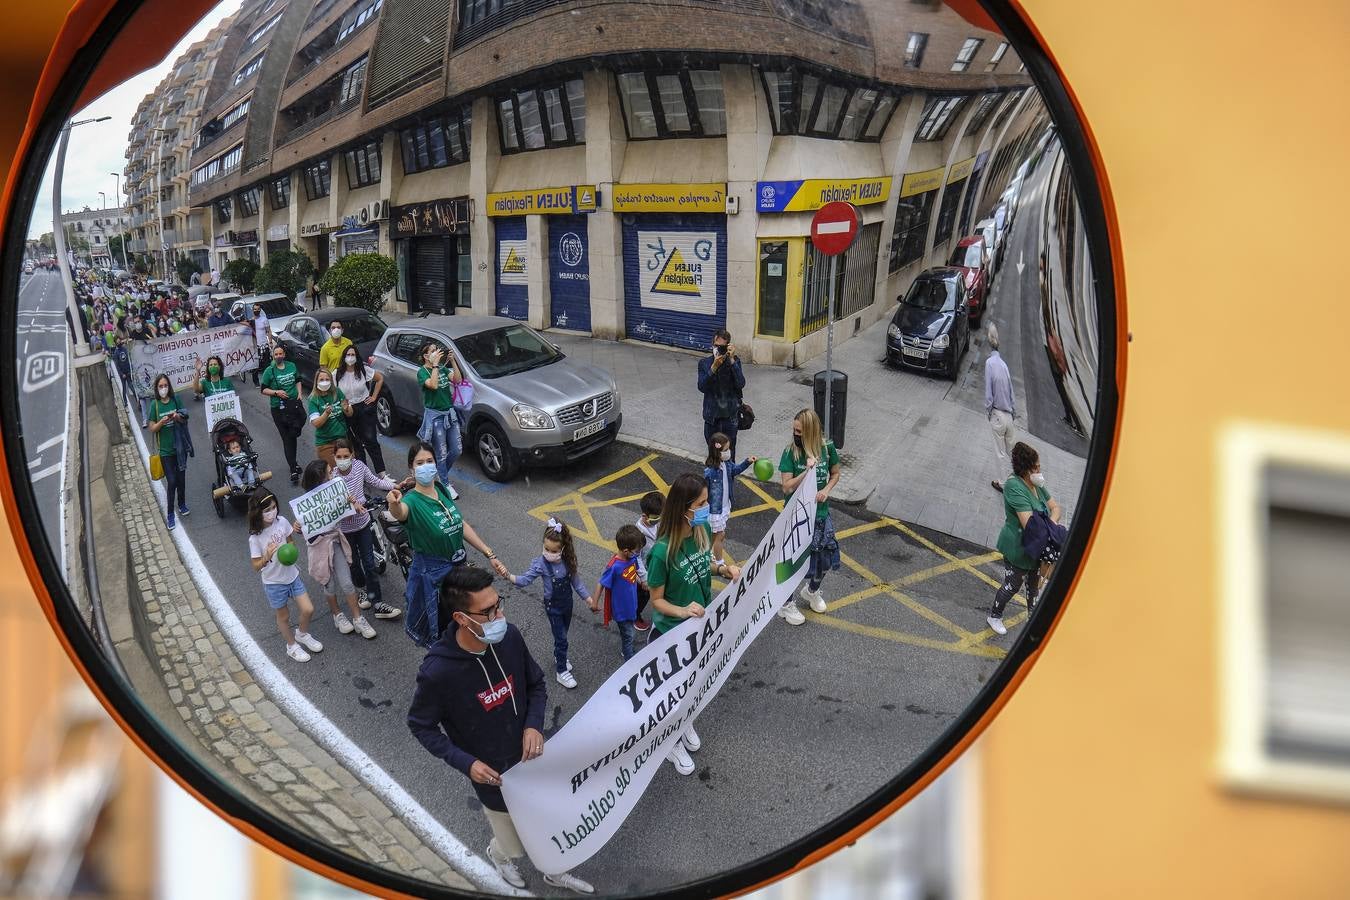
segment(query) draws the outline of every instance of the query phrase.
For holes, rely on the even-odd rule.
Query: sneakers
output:
[[[778,611],[778,616],[791,625],[800,625],[804,624],[806,620],[804,615],[798,608],[794,600],[790,598]]]
[[[452,500],[458,500],[459,496],[458,492],[452,484],[447,483],[447,487]]]
[[[361,609],[369,609],[372,605],[368,598],[368,592],[363,588],[357,587],[356,591],[358,606]]]
[[[570,671],[565,671],[555,675],[557,682],[566,688],[574,690],[577,686],[577,682]]]
[[[819,589],[811,591],[808,584],[804,584],[798,594],[801,598],[808,601],[811,607],[814,612],[824,614],[827,610],[827,605]]]
[[[568,873],[564,872],[557,875],[545,875],[543,879],[549,885],[570,890],[577,893],[586,894],[594,893],[594,887],[589,883]]]
[[[383,602],[374,604],[375,617],[379,619],[397,619],[401,614],[401,609],[393,607],[388,604]],[[367,604],[365,608],[369,608],[369,600]]]
[[[291,470],[290,479],[293,486],[299,483],[301,476],[301,468],[297,465]]]
[[[1003,486],[996,481],[991,481],[991,487],[999,493],[1003,493]]]
[[[312,658],[308,652],[297,643],[288,645],[286,652],[289,657],[298,662],[307,662]]]
[[[172,532],[176,527],[176,521],[175,517],[173,513],[169,513],[167,516],[167,529]]]
[[[309,633],[303,632],[297,629],[295,632],[295,637],[297,642],[309,651],[316,653],[323,651],[323,645]]]
[[[669,759],[677,771],[682,775],[692,775],[696,768],[695,764],[686,747],[682,741],[677,741]]]
[[[361,616],[356,619],[354,625],[355,630],[365,639],[372,639],[376,637],[376,632],[373,628],[367,621],[365,617]]]
[[[650,628],[650,622],[642,618],[639,618],[635,620],[634,626],[636,631],[641,632],[647,632]]]
[[[682,739],[683,745],[690,751],[698,751],[701,747],[701,740],[691,724],[684,732]]]
[[[569,658],[566,662],[566,671],[570,673],[574,670]]]
[[[187,517],[190,513],[190,509],[185,505],[181,505],[178,510],[178,515],[182,517]]]
[[[992,630],[999,635],[1005,635],[1007,630],[1001,617],[988,616],[987,622]]]
[[[526,883],[518,868],[513,861],[506,857],[497,855],[491,842],[487,849],[487,856],[501,877],[509,884],[517,888],[524,888]]]
[[[350,634],[354,631],[353,625],[345,613],[340,612],[333,615],[333,620],[338,632],[345,635]]]

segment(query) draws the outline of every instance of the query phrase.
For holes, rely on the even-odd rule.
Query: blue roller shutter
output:
[[[658,215],[632,214],[623,216],[623,249],[626,335],[635,339],[695,349],[707,349],[713,332],[726,326],[727,264],[726,218],[722,215]]]
[[[588,223],[587,216],[548,216],[549,250],[550,326],[585,332],[591,331]]]
[[[524,217],[495,218],[496,243],[494,263],[496,272],[494,314],[522,320],[528,318],[528,286],[526,277],[531,263],[527,256],[526,239],[526,223]]]

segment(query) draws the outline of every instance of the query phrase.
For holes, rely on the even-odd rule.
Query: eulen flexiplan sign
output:
[[[639,231],[636,236],[640,262],[640,302],[643,307],[704,315],[715,315],[717,310],[718,266],[717,233],[684,231]]]
[[[255,368],[257,361],[257,350],[251,326],[242,323],[205,330],[186,331],[149,341],[131,341],[128,346],[134,388],[140,397],[152,397],[152,382],[161,372],[168,375],[176,392],[190,386],[196,381],[198,362],[204,369],[207,358],[214,355],[222,359],[226,376]]]
[[[208,433],[213,431],[217,422],[223,419],[233,419],[237,421],[242,421],[240,398],[235,391],[227,391],[209,395],[204,400],[206,420],[206,426]]]
[[[775,613],[791,596],[805,574],[815,520],[815,479],[804,479],[735,579],[716,596],[702,617],[690,618],[644,647],[612,675],[545,746],[541,757],[516,765],[503,774],[502,793],[532,863],[545,874],[557,874],[575,868],[600,850],[624,822],[682,733],[713,700],[752,641],[775,619]]]
[[[353,509],[350,493],[344,480],[340,477],[335,477],[303,495],[289,502],[296,521],[300,523],[305,538],[310,539],[331,529],[343,518],[352,513]]]

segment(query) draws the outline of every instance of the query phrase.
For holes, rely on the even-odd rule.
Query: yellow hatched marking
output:
[[[961,560],[930,541],[897,520],[887,517],[887,521],[899,531],[914,539],[931,551],[951,562],[958,563],[958,567],[964,569],[996,589],[1000,586],[1001,582],[975,567],[971,562],[971,559]],[[998,558],[998,554],[994,554],[994,558]]]
[[[970,633],[931,609],[895,589],[888,583],[883,581],[869,569],[841,551],[841,561],[874,586],[885,586],[886,592],[914,612],[961,640],[969,639]]]
[[[892,630],[870,626],[828,616],[823,616],[807,613],[811,621],[856,634],[904,644],[992,659],[1003,659],[1007,651],[995,646],[961,643],[948,643]]]

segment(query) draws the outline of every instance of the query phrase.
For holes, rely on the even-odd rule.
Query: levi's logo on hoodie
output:
[[[510,699],[513,693],[513,676],[508,675],[506,680],[495,685],[489,690],[478,692],[477,696],[485,711],[491,711]]]

